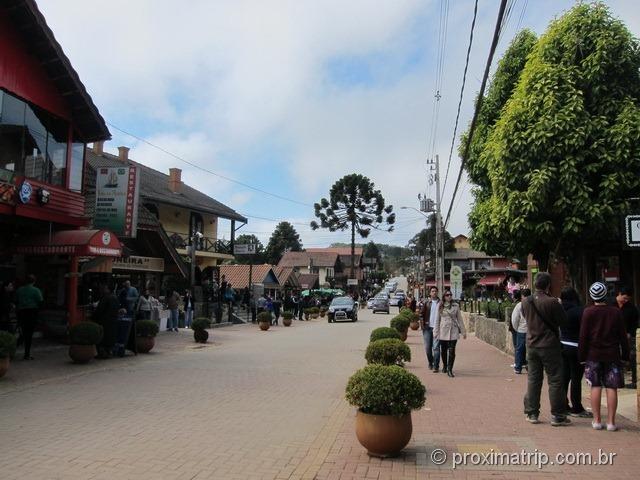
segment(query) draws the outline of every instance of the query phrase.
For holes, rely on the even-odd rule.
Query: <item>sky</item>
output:
[[[359,173],[369,177],[398,215],[394,232],[373,231],[367,240],[404,246],[425,224],[425,218],[417,210],[419,193],[435,198],[435,188],[429,184],[427,160],[439,155],[443,182],[451,146],[455,143],[442,205],[447,212],[460,166],[457,150],[458,138],[473,117],[473,100],[479,90],[498,12],[499,0],[480,0],[457,135],[453,134],[474,8],[474,0],[187,0],[38,0],[38,6],[109,126],[113,138],[104,149],[115,154],[119,145],[131,147],[130,158],[166,173],[171,166],[183,169],[182,180],[249,218],[249,222],[236,233],[255,234],[265,245],[279,220],[292,222],[306,248],[351,241],[347,232],[310,231],[309,222],[314,219],[313,204],[327,196],[332,184],[346,174]],[[495,55],[493,67],[517,32],[526,27],[541,35],[551,21],[576,3],[568,0],[510,0],[512,10]],[[467,218],[471,203],[470,187],[464,176],[447,229],[452,235],[469,234]],[[640,33],[640,13],[634,0],[605,1],[637,37]],[[221,222],[219,237],[230,238],[230,227]],[[438,115],[434,115],[438,77],[440,81]],[[446,34],[444,44],[438,41],[441,32]]]

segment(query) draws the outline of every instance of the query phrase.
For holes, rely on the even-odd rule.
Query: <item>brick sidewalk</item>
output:
[[[369,457],[356,439],[354,430],[355,412],[352,408],[343,420],[341,431],[335,438],[323,463],[314,476],[319,480],[385,479],[512,478],[559,478],[569,476],[573,478],[636,478],[640,469],[640,456],[634,451],[640,440],[640,429],[637,424],[619,416],[617,422],[621,430],[617,432],[595,431],[591,428],[590,419],[572,419],[574,424],[568,427],[552,428],[549,423],[549,407],[546,384],[542,393],[541,424],[533,425],[526,422],[523,412],[523,395],[526,389],[527,376],[513,374],[509,366],[511,358],[472,336],[459,342],[454,379],[427,371],[421,333],[410,331],[408,342],[412,350],[413,361],[406,366],[408,370],[418,375],[427,388],[427,401],[424,409],[413,413],[413,439],[400,458],[383,460]],[[453,454],[502,452],[517,453],[524,449],[528,452],[540,451],[548,454],[552,461],[558,453],[591,452],[597,459],[598,449],[616,454],[612,466],[568,466],[548,465],[540,469],[535,466],[462,466],[452,469],[451,458]],[[447,462],[441,466],[434,465],[430,458],[434,449],[443,449],[447,454]]]

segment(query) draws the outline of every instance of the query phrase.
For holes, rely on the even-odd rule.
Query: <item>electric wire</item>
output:
[[[522,23],[525,16],[525,14],[528,4],[528,0],[524,0],[523,7],[519,17],[518,22],[516,27],[516,31],[517,33],[520,29]]]

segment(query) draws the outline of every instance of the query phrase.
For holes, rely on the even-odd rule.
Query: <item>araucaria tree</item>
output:
[[[640,185],[640,49],[638,41],[619,20],[613,18],[603,4],[580,4],[552,23],[533,48],[511,94],[476,158],[469,166],[469,174],[480,187],[470,217],[473,246],[488,252],[515,255],[530,253],[546,268],[551,257],[570,261],[617,235],[618,214],[629,210],[629,198],[637,196]]]
[[[329,195],[329,199],[324,198],[318,203],[314,204],[315,215],[321,222],[312,221],[310,225],[313,230],[325,228],[332,232],[351,229],[351,255],[350,278],[354,278],[355,239],[356,232],[362,238],[367,238],[372,229],[392,231],[395,220],[395,214],[391,205],[385,207],[385,200],[381,193],[367,177],[357,174],[345,175],[332,186]]]
[[[271,264],[277,265],[286,251],[302,251],[302,245],[299,236],[294,227],[289,222],[283,221],[278,224],[271,236],[265,251],[266,260]]]

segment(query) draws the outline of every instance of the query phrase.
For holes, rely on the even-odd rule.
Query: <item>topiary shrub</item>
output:
[[[411,352],[409,346],[400,340],[391,338],[382,339],[370,342],[366,350],[365,358],[369,364],[380,364],[385,365],[402,364],[406,361],[411,361]]]
[[[95,322],[85,321],[72,326],[69,330],[69,340],[71,345],[97,345],[101,342],[103,335],[103,327]]]
[[[272,318],[271,313],[267,311],[262,311],[264,312],[260,312],[257,316],[257,321],[260,322],[265,322],[270,324],[272,320]]]
[[[371,332],[370,338],[370,342],[386,338],[390,338],[399,339],[401,338],[399,333],[396,329],[389,327],[378,327]]]
[[[419,320],[419,315],[410,309],[405,307],[401,309],[399,314],[408,318],[410,322]]]
[[[154,337],[158,334],[159,328],[158,324],[155,321],[147,319],[142,320],[138,320],[136,323],[136,332],[137,336],[144,337]]]
[[[8,332],[4,331],[0,331],[0,358],[13,357],[15,354],[17,341],[16,336]]]
[[[293,312],[289,311],[284,311],[282,315],[283,319],[289,320],[287,319],[293,319],[294,315]]]
[[[407,331],[410,325],[410,319],[403,315],[399,315],[395,317],[390,321],[390,326],[395,329],[399,332],[402,333]]]
[[[415,375],[396,365],[391,366],[372,364],[359,370],[351,376],[346,387],[346,399],[350,404],[359,408],[363,413],[377,415],[389,415],[402,416],[408,414],[413,410],[422,408],[425,402],[426,389]]]
[[[191,327],[194,331],[199,330],[205,330],[211,327],[211,321],[209,318],[205,317],[198,317],[192,321]]]

